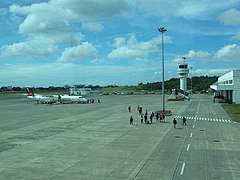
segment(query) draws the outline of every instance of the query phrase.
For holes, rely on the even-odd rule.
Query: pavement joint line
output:
[[[150,158],[151,156],[157,148],[162,142],[163,140],[170,131],[171,129],[170,127],[156,143],[151,149],[148,153],[137,166],[130,175],[127,179],[127,180],[134,179],[135,179],[141,170],[145,165]]]
[[[224,142],[222,143],[224,152],[226,157],[227,157],[227,161],[230,165],[231,163],[231,162],[229,158],[228,151],[227,153],[225,142],[223,140],[223,136],[220,132],[219,134],[219,136],[221,140],[221,142]],[[232,176],[233,178],[234,176],[234,170],[231,168],[230,168]],[[219,130],[219,125],[218,125],[215,127]],[[219,132],[221,131],[217,131]]]
[[[187,152],[188,150],[189,152],[190,144],[188,144],[187,148]]]
[[[180,175],[183,175],[185,167],[185,163],[183,163],[181,170]]]

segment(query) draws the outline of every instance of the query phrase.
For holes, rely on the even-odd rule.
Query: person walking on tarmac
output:
[[[186,118],[184,117],[181,119],[183,120],[182,125],[185,125],[186,127]]]
[[[150,118],[150,123],[152,124],[153,115],[151,113]]]
[[[128,109],[128,111],[131,112],[131,106],[129,104]]]
[[[143,115],[140,116],[141,120],[141,123],[143,123]]]
[[[156,122],[158,122],[159,117],[158,112],[155,117],[156,117]]]
[[[144,118],[144,122],[147,123],[147,115],[145,113]]]
[[[130,125],[133,125],[133,117],[131,115],[130,120]]]
[[[176,128],[177,120],[174,118],[173,120],[174,128]]]
[[[162,116],[162,121],[165,122],[165,115],[163,111]]]

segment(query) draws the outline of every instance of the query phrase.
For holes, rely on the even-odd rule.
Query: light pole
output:
[[[164,90],[165,92],[164,87],[164,39],[163,32],[164,34],[167,30],[163,27],[159,27],[161,28],[158,28],[158,31],[162,33],[162,111],[164,114],[165,110],[165,95]]]

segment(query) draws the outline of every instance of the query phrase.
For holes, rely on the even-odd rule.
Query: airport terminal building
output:
[[[92,93],[92,89],[90,88],[84,88],[72,87],[68,90],[70,90],[70,94],[73,95],[88,95]]]
[[[229,72],[224,75],[219,77],[217,82],[210,86],[213,89],[218,93],[218,95],[223,97],[227,102],[235,104],[240,104],[240,70],[234,70]]]

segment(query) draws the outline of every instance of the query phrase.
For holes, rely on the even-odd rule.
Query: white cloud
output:
[[[125,45],[126,43],[126,39],[123,37],[118,37],[114,39],[113,47],[118,48]]]
[[[160,0],[162,1],[156,0],[136,0],[136,4],[137,4],[141,10],[145,10],[148,12],[153,12],[158,15],[159,15],[164,18],[173,17],[182,17],[186,19],[199,19],[204,20],[210,18],[212,18],[212,15],[216,12],[220,10],[222,10],[235,5],[239,2],[235,1],[230,1],[226,2],[225,0],[214,1],[204,0],[199,1],[187,0],[182,1],[176,0]]]
[[[174,59],[171,61],[175,62],[179,62],[178,63],[183,61],[182,57],[186,57],[186,61],[193,59],[204,59],[209,57],[210,55],[210,53],[206,51],[200,50],[201,51],[190,50],[187,54],[183,55],[176,55]]]
[[[115,38],[114,40],[113,47],[117,48],[113,50],[112,51],[112,52],[108,54],[107,58],[146,58],[149,54],[160,51],[158,46],[161,42],[161,36],[157,37],[145,42],[139,42],[133,34],[128,40],[122,37]],[[169,43],[172,41],[171,40],[168,36],[166,37],[165,38],[165,43]]]
[[[58,48],[56,47],[57,46],[44,44],[44,46],[40,45],[37,41],[27,41],[25,42],[15,43],[11,45],[2,46],[0,50],[2,58],[3,57],[14,56],[25,59],[34,59],[39,60],[36,58],[39,58],[52,55],[58,51]]]
[[[157,71],[159,72],[154,72],[154,75],[161,75],[163,73],[161,72]]]
[[[97,53],[97,49],[91,44],[87,42],[82,43],[82,44],[75,47],[70,48],[66,48],[62,55],[58,60],[58,62],[74,62],[88,59],[95,58]]]
[[[135,65],[131,66],[124,66],[104,64],[100,63],[101,64],[86,64],[64,63],[57,63],[35,64],[28,64],[22,63],[20,64],[13,64],[1,65],[0,70],[0,84],[4,85],[23,86],[46,86],[46,87],[54,85],[55,86],[62,86],[67,84],[71,85],[78,84],[83,84],[104,85],[115,84],[119,85],[134,84],[141,82],[147,82],[151,77],[153,72],[157,71],[157,67],[147,64],[144,66]],[[141,74],[145,74],[144,78]]]
[[[240,11],[239,11],[236,9],[232,9],[228,10],[220,14],[219,19],[220,22],[225,25],[240,25]]]
[[[205,58],[210,56],[210,53],[206,51],[201,51],[203,50],[197,51],[191,50],[184,56],[187,58]]]
[[[83,39],[84,35],[81,34],[81,32],[76,32],[70,24],[74,22],[83,23],[83,28],[93,32],[98,32],[104,29],[103,25],[96,21],[107,17],[113,16],[120,15],[131,10],[127,2],[121,0],[103,1],[94,0],[84,1],[79,2],[79,0],[50,0],[49,2],[37,3],[26,6],[21,6],[14,4],[9,7],[9,11],[15,16],[19,15],[23,18],[26,17],[20,24],[18,29],[18,33],[24,36],[26,39],[19,43],[10,45],[7,47],[3,47],[0,49],[5,49],[6,51],[2,51],[2,55],[9,56],[13,56],[21,54],[24,54],[24,52],[31,52],[26,45],[30,48],[37,46],[32,42],[38,41],[38,49],[35,49],[35,55],[39,54],[44,55],[42,52],[46,52],[46,56],[50,55],[49,47],[55,47],[59,48],[63,45],[68,46],[72,46],[80,43]],[[1,10],[1,14],[6,12],[2,9]],[[16,52],[19,50],[25,50],[21,52]],[[64,59],[62,56],[60,59]],[[53,53],[55,51],[50,51]],[[37,52],[40,50],[41,52]]]
[[[233,37],[232,36],[232,40],[239,41],[240,41],[240,32],[238,33]]]
[[[130,7],[126,1],[122,0],[101,1],[97,0],[93,0],[83,1],[79,2],[79,0],[51,0],[49,4],[59,7],[63,7],[67,9],[78,18],[81,20],[85,21],[94,20],[105,17],[120,15],[123,13],[130,11]]]
[[[89,23],[83,23],[82,26],[83,29],[86,29],[92,32],[99,32],[103,30],[104,28],[102,24],[101,23],[91,22]]]
[[[236,45],[237,44],[233,44],[231,45],[227,45],[220,49],[215,53],[213,57],[217,59],[219,59],[227,61],[239,60],[240,54],[240,46]]]
[[[193,76],[207,76],[205,75],[210,76],[220,76],[232,70],[233,69],[195,69],[197,70],[193,70]]]

